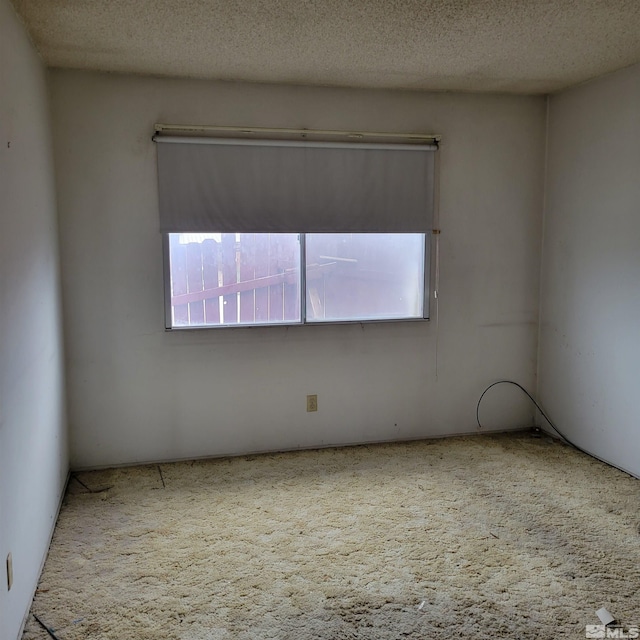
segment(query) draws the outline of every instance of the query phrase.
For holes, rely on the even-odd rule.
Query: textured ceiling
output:
[[[251,81],[342,86],[533,93],[548,93],[640,61],[640,0],[91,0],[12,0],[48,66],[147,74]]]

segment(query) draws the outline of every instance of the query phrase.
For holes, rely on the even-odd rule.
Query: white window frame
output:
[[[156,124],[153,140],[157,143],[177,143],[176,152],[169,154],[165,144],[162,159],[158,150],[158,173],[165,301],[165,326],[169,331],[220,328],[249,328],[261,326],[289,326],[394,322],[423,322],[438,316],[439,256],[438,202],[439,198],[439,154],[407,164],[396,155],[393,161],[382,160],[383,152],[421,152],[438,152],[441,136],[421,133],[358,132],[213,126]],[[170,244],[169,233],[298,233],[300,237],[300,322],[235,323],[172,327]],[[412,233],[424,237],[422,317],[319,320],[307,320],[306,255],[305,233]],[[300,208],[298,200],[324,193],[331,195],[321,207]],[[325,170],[331,157],[341,167],[348,157],[349,177],[345,180],[345,173]],[[299,189],[289,192],[280,185],[282,175],[287,175]],[[302,156],[295,149],[322,149],[323,160],[317,165],[318,150]],[[361,161],[363,151],[373,151],[372,163],[365,168]],[[265,150],[272,147],[291,148],[295,151],[281,151],[275,158]],[[215,152],[194,151],[202,145],[218,147]],[[228,147],[247,148],[241,158]],[[357,198],[353,210],[350,203],[354,194]],[[381,170],[389,173],[376,180]],[[307,202],[317,202],[317,197],[310,197]],[[425,183],[415,174],[425,175]],[[299,212],[304,211],[301,222]]]
[[[433,265],[434,257],[432,249],[434,242],[434,234],[428,233],[415,233],[423,236],[423,283],[422,316],[401,318],[342,319],[336,320],[307,320],[306,256],[306,233],[300,233],[300,300],[301,310],[300,321],[296,322],[291,321],[256,323],[227,323],[186,326],[173,326],[172,321],[173,317],[171,301],[171,283],[170,242],[169,233],[162,233],[163,253],[164,303],[165,315],[165,330],[169,332],[178,331],[194,331],[214,329],[249,329],[263,327],[281,327],[341,325],[420,322],[426,322],[430,321],[431,295],[435,291],[433,279],[434,270]]]

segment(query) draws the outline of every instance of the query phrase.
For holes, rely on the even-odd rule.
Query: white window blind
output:
[[[164,233],[188,232],[323,233],[339,232],[382,233],[430,233],[433,223],[435,146],[410,144],[327,143],[272,140],[240,140],[223,138],[191,139],[157,136],[160,219],[160,230]]]

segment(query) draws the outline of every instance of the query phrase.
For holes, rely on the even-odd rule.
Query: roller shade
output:
[[[182,139],[157,137],[160,218],[160,230],[164,232],[427,232],[432,230],[435,146],[417,145],[314,143],[272,140]]]

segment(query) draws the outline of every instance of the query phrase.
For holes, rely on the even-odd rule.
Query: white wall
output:
[[[68,366],[72,466],[76,467],[473,432],[476,400],[485,386],[500,377],[514,378],[531,388],[535,387],[544,141],[545,99],[532,97],[440,94],[271,86],[158,79],[55,70],[52,75],[52,98],[59,199]],[[162,252],[158,224],[155,149],[151,139],[154,122],[436,132],[443,135],[441,158],[441,209],[442,249],[439,331],[436,322],[350,326],[235,329],[166,333],[163,328]],[[533,413],[515,389],[496,390],[483,408],[483,420],[496,429],[532,425]],[[319,413],[306,414],[305,395],[318,393]]]
[[[45,70],[7,0],[0,0],[0,640],[15,640],[31,601],[52,530],[68,469],[64,389],[56,215],[51,135]],[[7,591],[5,560],[10,551],[13,557],[15,584]]]
[[[539,392],[542,402],[560,429],[580,446],[612,464],[640,476],[640,218],[640,64],[551,97],[550,102],[548,178],[542,269],[541,321],[539,365]]]

